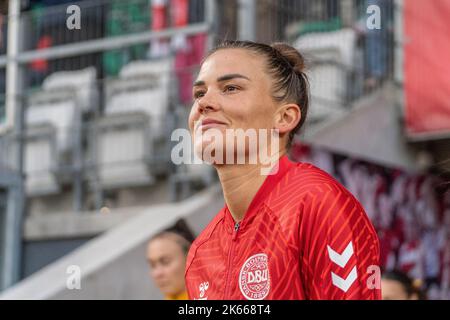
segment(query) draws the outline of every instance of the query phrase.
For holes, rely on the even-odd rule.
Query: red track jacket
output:
[[[235,223],[226,205],[215,217],[194,242],[188,255],[185,275],[188,294],[191,299],[247,299],[251,300],[270,299],[380,299],[379,242],[375,231],[360,203],[339,183],[327,173],[308,163],[293,163],[284,155],[279,162],[278,172],[268,176],[254,198],[241,222]]]

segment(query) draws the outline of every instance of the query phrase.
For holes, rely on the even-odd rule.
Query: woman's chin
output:
[[[226,157],[226,149],[222,145],[218,146],[213,142],[205,141],[200,141],[194,144],[195,152],[196,156],[203,161],[209,164],[213,165],[217,165],[224,164]],[[222,150],[222,152],[218,152],[218,150]]]

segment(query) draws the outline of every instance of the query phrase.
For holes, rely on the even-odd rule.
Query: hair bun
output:
[[[289,63],[296,73],[300,73],[304,72],[305,64],[303,56],[293,47],[285,43],[274,43],[270,46],[274,49],[279,52],[279,54],[283,56],[288,63]]]

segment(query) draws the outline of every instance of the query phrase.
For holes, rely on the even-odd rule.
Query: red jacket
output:
[[[355,299],[380,299],[379,258],[379,243],[375,230],[359,202],[339,183],[327,173],[307,163],[293,163],[285,156],[280,159],[278,172],[268,176],[252,201],[242,222],[235,223],[226,205],[215,217],[194,242],[188,255],[185,275],[188,294],[191,299]]]

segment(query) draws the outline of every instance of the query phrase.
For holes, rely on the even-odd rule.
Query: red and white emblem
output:
[[[241,292],[247,300],[261,300],[265,298],[268,294],[270,290],[270,277],[268,263],[268,259],[267,254],[261,253],[260,254],[256,254],[247,259],[241,268],[239,279],[239,285]]]

